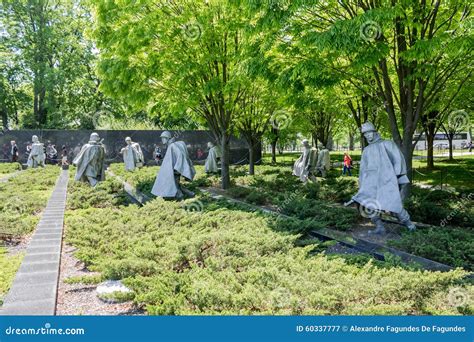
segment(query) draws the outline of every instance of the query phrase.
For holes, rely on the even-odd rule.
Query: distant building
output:
[[[453,141],[453,149],[465,149],[472,138],[469,132],[460,132],[454,136]],[[447,137],[445,133],[437,133],[435,136],[433,145],[434,150],[449,149],[449,142]],[[419,134],[415,134],[413,142],[414,144],[418,140],[415,147],[415,150],[427,150],[427,143],[425,133],[422,133],[420,138]]]

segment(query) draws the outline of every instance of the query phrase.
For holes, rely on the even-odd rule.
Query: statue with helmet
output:
[[[140,146],[138,143],[132,141],[131,137],[125,137],[126,147],[122,148],[120,152],[122,154],[126,171],[132,171],[138,168],[143,167],[144,161],[144,156]]]
[[[45,153],[44,144],[40,142],[38,136],[34,135],[32,137],[32,143],[30,152],[28,156],[27,164],[28,168],[36,168],[39,166],[44,167],[45,163]]]
[[[218,173],[219,171],[219,161],[222,157],[222,155],[220,147],[213,144],[215,143],[212,142],[208,142],[207,147],[209,148],[208,155],[206,159],[204,169],[205,169],[205,173],[209,174],[212,173]]]
[[[83,146],[78,154],[73,161],[73,163],[77,168],[75,178],[76,181],[90,182],[88,183],[94,187],[101,181],[105,180],[105,148],[98,134],[94,132],[90,136],[89,142]]]
[[[299,177],[302,182],[305,183],[309,180],[308,179],[312,174],[316,165],[317,159],[317,152],[314,148],[313,149],[306,138],[302,140],[303,151],[302,155],[295,161],[293,168],[293,175]]]
[[[359,181],[359,190],[345,206],[355,202],[360,205],[360,210],[362,215],[370,218],[377,228],[373,231],[369,231],[369,234],[382,234],[386,232],[380,215],[384,212],[397,216],[400,222],[410,230],[414,230],[416,227],[411,221],[408,213],[403,207],[401,192],[401,188],[410,182],[406,174],[406,163],[403,155],[397,145],[392,141],[382,139],[375,127],[371,122],[366,122],[361,126],[361,131],[368,143],[368,146],[364,148],[361,159]]]
[[[167,146],[167,149],[151,192],[154,196],[170,199],[182,199],[185,195],[192,198],[195,194],[181,186],[180,181],[182,176],[189,181],[193,180],[196,173],[195,169],[191,160],[189,157],[186,144],[182,141],[176,141],[169,131],[164,131],[160,136],[163,144]]]
[[[316,171],[321,174],[322,177],[326,177],[327,173],[330,169],[330,154],[328,149],[321,143],[318,146],[319,151],[316,166]]]

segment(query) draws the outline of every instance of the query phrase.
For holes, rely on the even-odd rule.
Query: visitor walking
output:
[[[67,149],[65,145],[63,145],[61,155],[62,155],[61,162],[61,166],[63,170],[67,170],[69,167],[68,157],[68,153]]]
[[[49,142],[48,143],[46,149],[46,163],[49,164],[56,164],[57,162],[58,153],[55,145],[54,145]]]
[[[352,176],[351,172],[352,164],[352,160],[348,153],[346,152],[344,153],[343,166],[343,175],[345,175],[347,170],[349,176]]]
[[[162,158],[162,151],[160,147],[156,144],[155,143],[155,148],[153,154],[154,160],[155,160],[157,165],[160,165]]]
[[[19,154],[17,145],[15,141],[13,139],[11,142],[11,162],[13,163],[18,162],[18,160]]]

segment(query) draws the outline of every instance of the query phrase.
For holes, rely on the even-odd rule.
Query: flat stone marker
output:
[[[38,224],[32,239],[27,248],[25,256],[8,293],[0,310],[0,315],[54,315],[56,310],[57,290],[59,275],[60,260],[67,187],[69,177],[67,170],[62,170],[52,194]]]

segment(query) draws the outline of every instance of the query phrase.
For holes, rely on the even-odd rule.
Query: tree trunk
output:
[[[279,132],[277,128],[272,127],[272,131],[271,150],[271,162],[272,164],[276,164],[276,147],[279,137]]]
[[[453,155],[453,141],[454,135],[449,134],[448,136],[449,150],[449,161],[453,161],[454,160]]]
[[[230,186],[230,157],[229,138],[226,132],[223,132],[221,136],[221,147],[222,151],[221,166],[221,185],[222,189],[228,189]]]
[[[255,167],[255,152],[254,148],[255,148],[253,143],[250,143],[249,146],[249,175],[254,175]]]
[[[434,155],[433,151],[434,147],[434,134],[431,134],[431,132],[427,131],[424,133],[426,134],[427,150],[427,168],[429,169],[433,169],[434,167]]]
[[[349,150],[352,151],[354,150],[354,134],[351,132],[349,132]]]
[[[276,164],[276,146],[277,140],[272,140],[271,143],[271,162],[272,164]]]
[[[437,125],[436,120],[440,111],[434,110],[424,113],[421,117],[421,124],[423,128],[425,135],[426,139],[427,155],[427,169],[434,169],[434,158],[433,156],[434,152],[433,148],[435,135],[437,131]]]
[[[360,133],[361,149],[361,150],[365,150],[363,149],[365,148],[367,143],[366,142],[364,135],[365,134]]]
[[[401,192],[401,196],[403,201],[404,200],[409,196],[411,192],[412,170],[412,161],[413,153],[412,142],[413,141],[404,139],[404,142],[401,147],[402,155],[403,153],[406,163],[406,174],[410,181],[411,182],[402,187]]]

